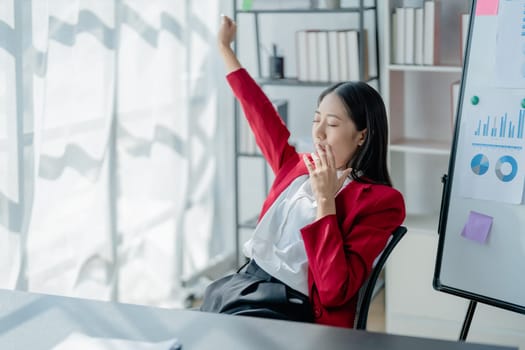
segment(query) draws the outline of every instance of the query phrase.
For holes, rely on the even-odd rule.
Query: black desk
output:
[[[449,349],[467,350],[512,349],[505,347],[461,343],[367,332],[308,324],[260,319],[256,318],[203,313],[198,311],[162,309],[135,305],[113,303],[4,290],[0,290],[0,349],[16,350],[21,349],[49,349],[58,344],[73,332],[79,332],[92,337],[102,337],[117,338],[141,341],[161,341],[176,337],[183,343],[183,350],[218,350],[285,349],[290,350],[323,349],[335,350],[340,349],[381,349],[418,350]]]

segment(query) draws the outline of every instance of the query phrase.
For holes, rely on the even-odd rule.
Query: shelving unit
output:
[[[278,16],[284,20],[299,16],[317,15],[322,16],[348,16],[350,20],[341,29],[354,28],[362,34],[366,28],[370,28],[370,23],[365,21],[372,21],[373,33],[368,32],[368,43],[372,43],[373,52],[367,54],[375,56],[375,66],[371,69],[373,73],[367,81],[373,81],[378,88],[380,84],[379,53],[377,22],[378,24],[377,0],[359,0],[355,2],[358,6],[335,9],[313,8],[290,8],[260,9],[244,10],[240,9],[238,4],[234,1],[233,19],[237,22],[240,16],[251,16],[253,23],[252,28],[255,48],[256,74],[255,78],[261,86],[293,90],[297,88],[314,90],[317,95],[326,87],[335,82],[307,81],[301,81],[294,77],[287,77],[283,79],[271,79],[263,73],[263,53],[261,49],[261,16]],[[243,203],[249,199],[252,204],[256,203],[255,207],[259,210],[268,191],[272,178],[271,171],[266,167],[264,159],[257,153],[246,153],[239,148],[240,132],[240,108],[236,101],[234,105],[235,123],[235,167],[234,172],[236,188],[235,218],[236,222],[236,255],[240,266],[242,258],[241,248],[245,240],[251,233],[256,226],[258,211],[250,215],[240,212],[246,209]],[[263,193],[247,195],[243,193],[242,178],[246,176],[243,164],[248,158],[251,163],[259,159],[265,169],[261,179],[251,179],[252,186],[257,187],[257,183],[263,183]],[[359,53],[360,63],[368,59],[364,45],[360,45]],[[294,36],[294,32],[282,22],[282,35],[289,35]],[[303,29],[320,29],[315,25],[305,21]],[[362,79],[365,75],[365,64],[360,64],[359,75]],[[239,38],[234,44],[234,49],[238,52],[241,44]],[[288,120],[293,119],[294,115],[288,114]],[[293,97],[289,101],[290,105],[294,103]],[[289,60],[287,64],[295,64],[295,62]],[[247,166],[253,168],[254,164]],[[242,30],[248,30],[244,26]],[[278,98],[287,98],[282,96]]]
[[[451,112],[451,86],[453,82],[460,80],[462,71],[460,52],[460,13],[469,12],[469,0],[439,0],[439,26],[442,32],[436,38],[440,47],[437,65],[412,65],[392,64],[394,56],[392,49],[392,15],[395,9],[408,4],[400,0],[387,0],[383,14],[383,86],[382,94],[387,107],[390,129],[389,153],[390,168],[394,186],[402,192],[406,201],[407,216],[404,224],[409,229],[407,234],[393,253],[387,265],[385,277],[385,310],[386,332],[393,333],[455,339],[459,333],[467,301],[433,290],[432,281],[438,238],[437,234],[442,188],[441,178],[447,171],[453,132]]]
[[[242,14],[248,14],[254,16],[254,22],[255,44],[257,48],[260,48],[260,23],[259,19],[260,15],[282,15],[286,14],[290,15],[307,14],[351,14],[353,13],[358,14],[358,25],[356,29],[362,33],[364,30],[364,13],[368,11],[374,11],[375,17],[375,23],[377,23],[377,0],[373,1],[374,6],[365,6],[365,0],[359,0],[359,5],[355,7],[332,9],[313,8],[303,9],[284,8],[280,9],[244,10],[239,10],[234,4],[234,20],[236,21],[238,16]],[[329,85],[329,83],[323,82],[303,82],[296,79],[264,79],[260,82],[267,84],[305,86],[320,86]],[[262,77],[262,60],[261,49],[257,50],[257,67],[258,77]],[[364,62],[365,58],[365,49],[361,44],[359,55],[360,62]],[[360,77],[365,76],[364,65],[360,65]],[[379,58],[379,45],[375,45],[376,49],[375,55]],[[371,76],[369,80],[379,80],[379,75]],[[378,43],[378,33],[376,29],[374,41]],[[371,2],[366,0],[366,3]]]
[[[403,1],[389,0],[383,13],[383,49],[385,53],[383,60],[383,96],[387,107],[390,129],[390,168],[394,184],[404,195],[407,211],[405,223],[409,231],[389,260],[385,276],[385,316],[387,332],[410,335],[421,335],[453,339],[459,334],[461,318],[466,301],[433,290],[432,281],[438,238],[437,234],[442,187],[441,178],[447,171],[453,132],[451,121],[451,84],[461,78],[459,14],[469,10],[469,0],[440,0],[439,13],[440,28],[445,28],[450,32],[436,36],[440,50],[439,65],[411,65],[393,64],[392,39],[392,15],[395,9],[407,4]]]
[[[447,171],[453,132],[451,109],[451,84],[461,78],[460,35],[459,13],[469,12],[469,0],[439,0],[438,15],[440,34],[436,37],[439,47],[438,65],[411,65],[393,64],[391,17],[395,9],[407,4],[400,0],[388,0],[383,14],[384,32],[383,53],[383,96],[388,110],[390,129],[390,166],[395,186],[403,192],[407,207],[407,218],[405,222],[410,232],[413,227],[412,223],[416,223],[419,229],[436,232],[441,199],[441,178]]]

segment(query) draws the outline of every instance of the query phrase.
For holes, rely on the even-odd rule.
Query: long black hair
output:
[[[333,93],[339,96],[345,107],[351,120],[355,123],[357,130],[361,131],[366,128],[367,131],[363,145],[359,147],[348,165],[352,170],[350,176],[356,181],[377,183],[392,186],[391,180],[387,166],[388,124],[386,110],[382,97],[376,90],[366,83],[358,81],[336,83],[324,90],[320,95],[318,101],[318,106],[326,95]],[[363,177],[358,175],[362,173]]]

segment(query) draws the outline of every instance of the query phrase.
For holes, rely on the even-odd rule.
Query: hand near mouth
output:
[[[346,178],[350,173],[351,169],[344,169],[338,178],[337,170],[335,163],[335,158],[330,145],[326,145],[316,144],[316,152],[312,154],[312,161],[305,155],[303,155],[303,160],[309,173],[312,189],[317,201],[318,206],[317,215],[318,219],[324,216],[336,213],[335,204],[335,197],[337,193],[342,186]]]

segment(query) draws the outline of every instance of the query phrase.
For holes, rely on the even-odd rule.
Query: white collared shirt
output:
[[[261,268],[290,287],[308,296],[308,261],[300,229],[311,223],[316,219],[317,211],[317,203],[313,193],[308,175],[303,175],[294,180],[278,197],[259,222],[250,240],[245,243],[243,251],[246,256],[254,259]],[[351,181],[348,177],[341,188],[342,189]]]

